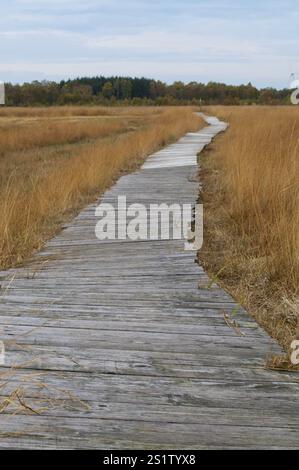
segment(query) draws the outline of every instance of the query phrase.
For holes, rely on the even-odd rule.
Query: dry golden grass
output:
[[[156,107],[149,108],[148,106],[139,106],[135,107],[129,106],[117,106],[113,107],[95,106],[54,106],[50,107],[0,107],[0,118],[4,118],[4,117],[12,119],[17,118],[28,118],[32,119],[43,118],[47,119],[51,118],[68,117],[73,117],[77,116],[82,117],[88,117],[103,116],[107,117],[130,116],[143,116],[147,115],[160,114],[160,108]]]
[[[2,203],[0,209],[0,261],[2,268],[19,262],[41,247],[45,240],[53,235],[61,223],[88,202],[92,200],[113,183],[122,173],[134,170],[143,162],[146,156],[167,143],[176,139],[188,131],[199,129],[202,120],[196,116],[191,108],[125,108],[109,110],[107,120],[101,116],[101,109],[97,110],[99,119],[95,121],[94,114],[96,108],[91,108],[91,116],[79,122],[70,120],[68,113],[74,113],[73,108],[65,111],[66,119],[50,124],[48,118],[32,120],[32,116],[25,114],[23,122],[10,120],[20,116],[22,110],[10,110],[10,116],[0,116],[0,128],[6,137],[1,145],[0,158],[0,194]],[[46,110],[37,109],[45,118]],[[61,117],[61,109],[57,108],[58,117]],[[32,110],[32,115],[36,115],[36,110]],[[85,114],[89,111],[83,108]],[[80,110],[76,110],[77,117]],[[6,119],[10,119],[9,126]]]
[[[253,313],[257,319],[287,350],[291,340],[298,335],[299,319],[298,297],[299,289],[299,174],[299,109],[295,107],[209,107],[205,111],[217,116],[229,123],[230,127],[201,158],[202,165],[201,176],[204,183],[202,196],[205,206],[205,245],[199,256],[209,271],[215,273],[219,272],[219,281],[232,292],[236,299]]]
[[[75,116],[104,116],[111,115],[117,113],[117,109],[113,108],[108,108],[96,106],[54,106],[52,107],[2,107],[0,110],[0,117],[17,118],[22,118],[26,117],[33,118],[46,118],[64,116],[64,117]]]
[[[4,125],[0,123],[0,140],[1,144],[0,151],[0,156],[8,152],[31,149],[31,148],[77,142],[82,140],[103,137],[112,134],[125,131],[130,128],[125,120],[109,120],[105,119],[89,120],[84,119],[75,121],[59,120],[55,121],[47,120],[40,122],[28,122],[24,121],[14,125],[5,123]]]
[[[128,130],[133,130],[138,127],[147,123],[152,123],[154,118],[160,116],[161,111],[157,108],[135,108],[131,107],[113,108],[91,107],[70,107],[34,108],[0,108],[0,156],[4,153],[51,145],[77,142],[86,139],[91,139],[103,137]]]

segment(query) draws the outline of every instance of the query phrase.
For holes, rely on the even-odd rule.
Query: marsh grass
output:
[[[297,300],[299,292],[299,136],[299,109],[295,107],[214,107],[206,109],[206,112],[216,115],[230,124],[229,130],[217,139],[209,151],[204,153],[201,159],[201,178],[203,182],[202,198],[205,205],[205,242],[203,250],[199,255],[210,273],[217,273],[221,284],[230,291],[238,301],[250,310],[258,320],[287,350],[291,341],[299,332],[299,313]]]

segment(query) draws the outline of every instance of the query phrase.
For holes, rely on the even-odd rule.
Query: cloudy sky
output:
[[[251,82],[258,86],[287,87],[291,72],[299,74],[298,32],[299,18],[299,2],[295,0],[185,0],[0,0],[1,11],[0,24],[0,80],[19,82],[36,79],[57,79],[88,75],[130,75],[151,77],[169,82],[180,80],[186,82],[194,80],[205,82],[212,80],[235,84]]]

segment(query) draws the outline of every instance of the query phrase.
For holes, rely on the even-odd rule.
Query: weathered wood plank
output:
[[[180,449],[237,449],[241,448],[254,449],[276,449],[280,448],[287,449],[297,449],[297,435],[295,427],[284,428],[226,425],[209,425],[204,422],[197,424],[164,423],[150,422],[118,420],[109,420],[78,418],[42,417],[39,421],[31,417],[9,416],[5,423],[6,431],[0,430],[0,448],[5,449],[10,448],[25,449],[29,448],[54,449],[119,449],[177,449],[180,442]]]

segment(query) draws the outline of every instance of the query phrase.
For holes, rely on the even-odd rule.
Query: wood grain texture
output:
[[[212,285],[201,267],[195,263],[195,252],[185,251],[183,240],[121,240],[99,241],[95,236],[97,202],[86,208],[22,268],[1,272],[0,335],[6,346],[6,363],[0,370],[0,404],[8,395],[13,397],[0,415],[0,449],[37,449],[172,449],[299,448],[298,380],[295,374],[267,371],[264,366],[267,354],[281,352],[279,348],[229,295],[216,285]],[[195,133],[189,133],[176,143],[150,156],[141,169],[133,174],[123,177],[103,195],[102,202],[115,204],[119,195],[126,195],[128,203],[143,203],[148,207],[150,203],[195,203],[198,196],[197,155],[226,125],[215,118],[207,118],[208,126]],[[229,326],[223,316],[235,312],[238,329]]]

